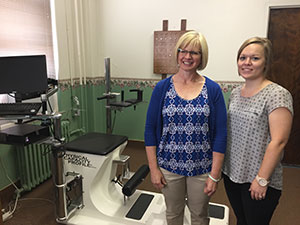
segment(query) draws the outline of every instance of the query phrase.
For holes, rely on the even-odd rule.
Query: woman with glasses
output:
[[[203,35],[195,31],[190,31],[181,36],[175,47],[175,55],[178,66],[178,72],[170,77],[160,81],[154,88],[148,109],[145,130],[145,145],[151,176],[151,180],[155,188],[162,191],[165,198],[166,208],[166,216],[168,225],[183,224],[185,204],[191,212],[191,224],[209,225],[208,210],[209,199],[216,190],[219,181],[221,177],[221,171],[226,145],[226,108],[221,89],[218,84],[198,72],[206,67],[208,59],[208,49],[206,41]]]
[[[271,42],[265,38],[256,37],[246,40],[241,46],[237,55],[238,74],[245,79],[245,83],[233,90],[229,101],[228,114],[228,135],[227,150],[224,163],[224,183],[227,195],[237,218],[237,225],[268,225],[281,196],[282,182],[282,166],[280,162],[283,156],[283,152],[289,136],[292,124],[293,110],[292,96],[286,89],[266,78],[271,65],[272,51]]]

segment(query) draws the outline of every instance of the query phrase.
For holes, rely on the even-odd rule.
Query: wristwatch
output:
[[[269,181],[264,178],[260,177],[257,175],[256,178],[256,180],[260,186],[264,187],[268,185]]]

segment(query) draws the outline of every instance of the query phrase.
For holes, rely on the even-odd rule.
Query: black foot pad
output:
[[[224,214],[225,208],[221,206],[213,205],[209,204],[209,217],[220,219],[224,219]]]
[[[128,218],[139,220],[142,218],[147,209],[151,202],[154,197],[154,195],[145,194],[141,194],[136,201],[129,211],[126,216]]]

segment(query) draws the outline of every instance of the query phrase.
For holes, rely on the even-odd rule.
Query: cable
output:
[[[14,204],[13,208],[11,209],[10,205],[9,207],[9,211],[4,213],[3,216],[3,220],[4,222],[11,218],[12,216],[15,212],[19,201],[34,200],[36,200],[45,201],[54,205],[56,204],[52,201],[47,199],[41,198],[29,198],[19,199],[20,197],[20,193],[22,192],[14,183],[8,175],[7,171],[5,167],[1,157],[0,158],[1,165],[3,169],[3,172],[4,170],[6,176],[11,183],[15,188],[17,192],[17,195]]]
[[[112,134],[114,129],[116,118],[116,113],[117,113],[115,109],[114,111],[114,116],[112,124],[111,130]]]
[[[17,207],[18,201],[20,196],[20,192],[18,190],[17,194],[14,206],[12,210],[10,211],[9,212],[9,218],[13,215]]]
[[[0,158],[1,165],[5,174],[7,178],[15,188],[17,191],[17,192],[21,192],[21,191],[15,184],[8,175],[7,171],[5,167],[1,157]]]
[[[51,113],[53,113],[53,110],[50,102],[48,98],[47,101],[47,102],[50,109]]]
[[[52,120],[50,126],[49,124],[50,133],[54,134],[53,135],[53,138],[57,141],[62,144],[64,143],[64,141],[59,139],[60,138],[55,137],[53,128],[53,124]]]
[[[3,221],[5,221],[11,218],[11,217],[15,211],[17,206],[21,191],[22,190],[18,188],[8,175],[7,171],[5,167],[1,157],[0,158],[1,165],[3,169],[3,171],[4,171],[7,178],[15,188],[17,192],[17,194],[14,206],[12,210],[9,210],[9,212],[4,213],[3,217]]]

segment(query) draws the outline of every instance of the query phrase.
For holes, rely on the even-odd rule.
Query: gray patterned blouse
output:
[[[268,115],[274,110],[280,107],[286,107],[293,115],[293,108],[292,97],[288,90],[275,83],[272,83],[268,85],[255,95],[250,97],[244,97],[240,95],[242,85],[233,90],[230,98],[228,110],[228,131],[227,148],[225,158],[223,171],[233,182],[240,183],[251,183],[257,174],[261,165],[265,152],[270,141],[270,134],[268,122]],[[282,166],[279,162],[270,178],[270,182],[269,186],[281,190],[282,188]]]

